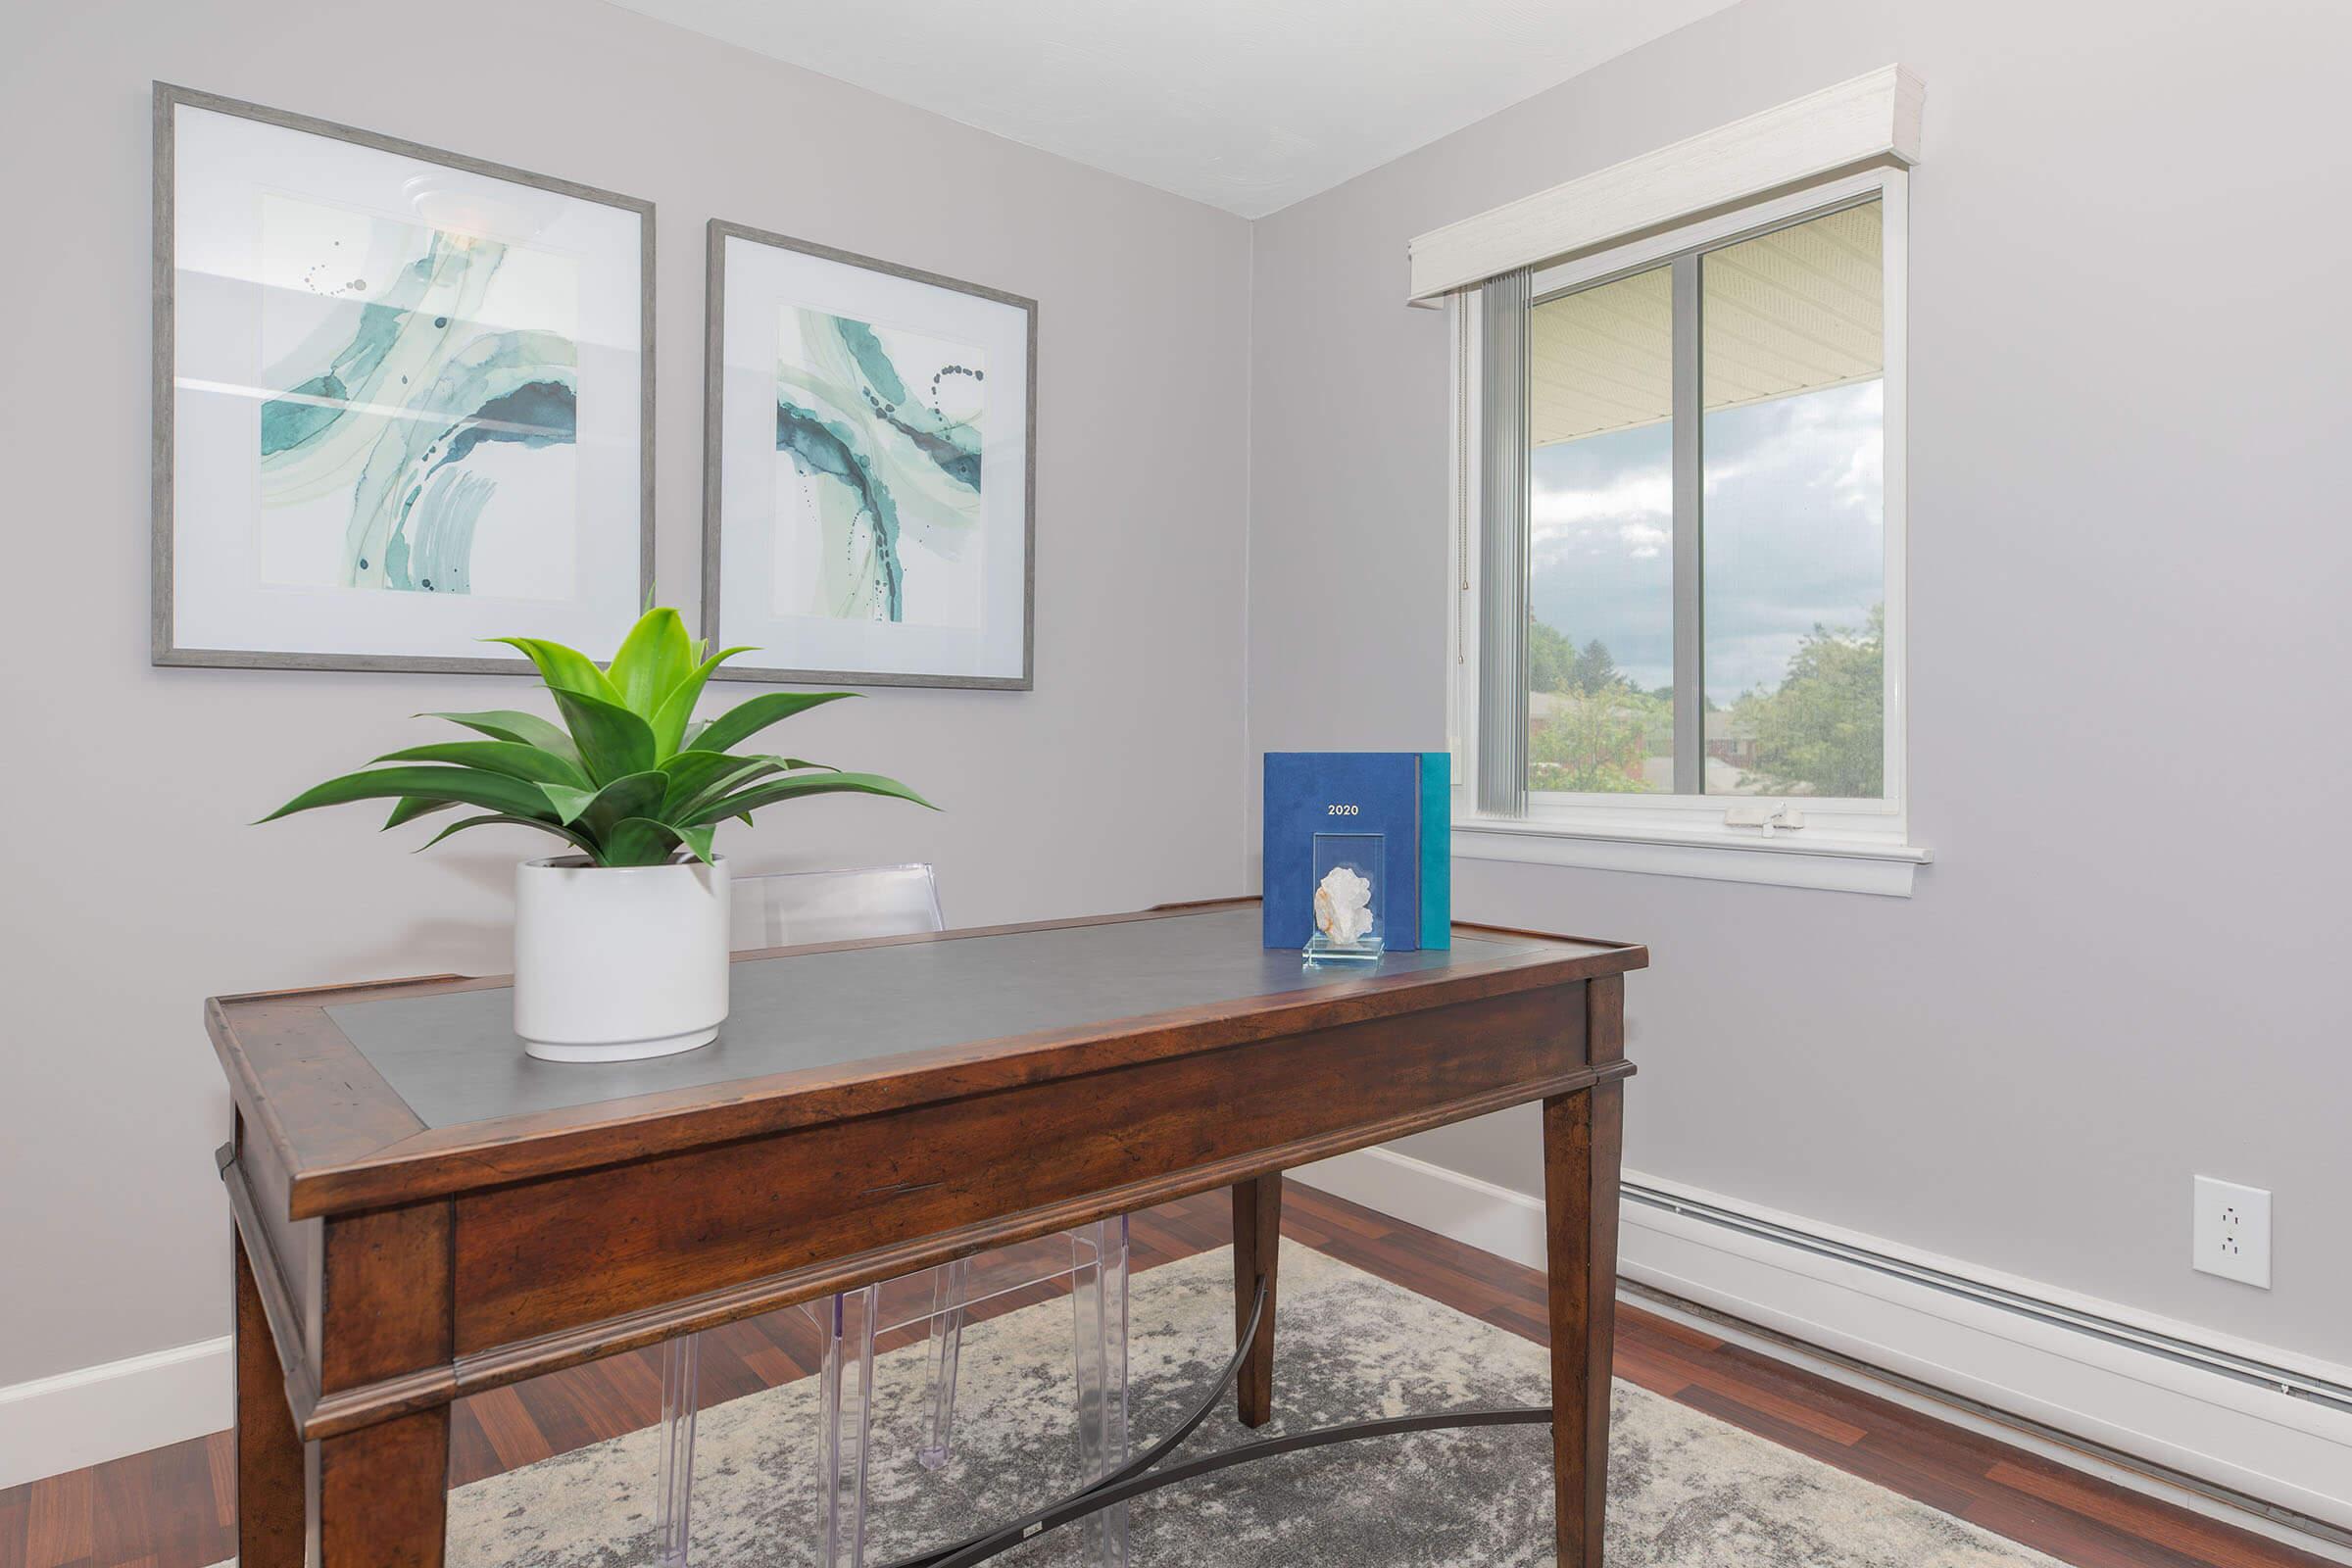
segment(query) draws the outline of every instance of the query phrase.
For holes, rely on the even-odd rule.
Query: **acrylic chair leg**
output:
[[[934,1471],[944,1468],[951,1457],[959,1349],[969,1287],[970,1259],[953,1260],[934,1269],[934,1298],[931,1318],[925,1434],[917,1454],[922,1467]]]
[[[693,1452],[696,1424],[700,1337],[692,1333],[666,1341],[662,1349],[662,1398],[657,1481],[657,1561],[661,1568],[684,1568],[688,1564]]]
[[[1072,1291],[1081,1474],[1085,1481],[1096,1481],[1124,1463],[1128,1456],[1127,1402],[1127,1331],[1128,1223],[1124,1217],[1083,1226],[1071,1232],[1074,1267]],[[1128,1509],[1121,1503],[1089,1516],[1081,1525],[1086,1560],[1106,1568],[1123,1568],[1128,1562]]]
[[[817,1568],[862,1568],[866,1473],[871,1432],[873,1347],[879,1291],[878,1285],[833,1297],[824,1306],[820,1326],[824,1339],[820,1383],[820,1409]]]

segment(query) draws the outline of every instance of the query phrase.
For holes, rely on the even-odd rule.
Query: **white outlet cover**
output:
[[[2271,1286],[2271,1192],[2199,1175],[2193,1181],[2192,1265],[2195,1269],[2268,1290]]]

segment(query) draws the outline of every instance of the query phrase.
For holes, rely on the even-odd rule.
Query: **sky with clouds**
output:
[[[1816,625],[1858,627],[1883,597],[1884,556],[1882,381],[1876,379],[1707,414],[1704,423],[1706,691],[1715,704],[1726,706],[1748,688],[1777,686],[1797,644]],[[1533,455],[1531,494],[1532,608],[1538,617],[1583,644],[1597,636],[1630,681],[1644,689],[1672,684],[1672,525],[1671,426],[1659,423],[1537,449]]]

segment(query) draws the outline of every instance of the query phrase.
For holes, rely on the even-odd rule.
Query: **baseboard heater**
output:
[[[1890,1277],[2211,1373],[2352,1415],[2352,1386],[2076,1309],[1627,1180],[1621,1188],[1625,1200]],[[2037,1421],[1771,1329],[1621,1276],[1621,1287],[1683,1310],[1892,1384],[2260,1516],[2342,1547],[2352,1547],[2352,1531]]]

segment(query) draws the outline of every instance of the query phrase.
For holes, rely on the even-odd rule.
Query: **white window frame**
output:
[[[1540,270],[1532,287],[1536,303],[1866,201],[1880,201],[1884,222],[1884,484],[1886,630],[1885,796],[1880,800],[1531,792],[1526,818],[1484,817],[1476,810],[1478,708],[1478,304],[1475,294],[1454,295],[1457,371],[1450,395],[1455,493],[1464,499],[1454,554],[1461,567],[1451,594],[1449,721],[1456,766],[1454,854],[1461,856],[1908,896],[1914,868],[1932,858],[1908,836],[1907,287],[1908,177],[1903,169],[1884,166],[1725,212]],[[1733,825],[1727,814],[1767,814],[1783,805],[1801,814],[1802,827]]]

